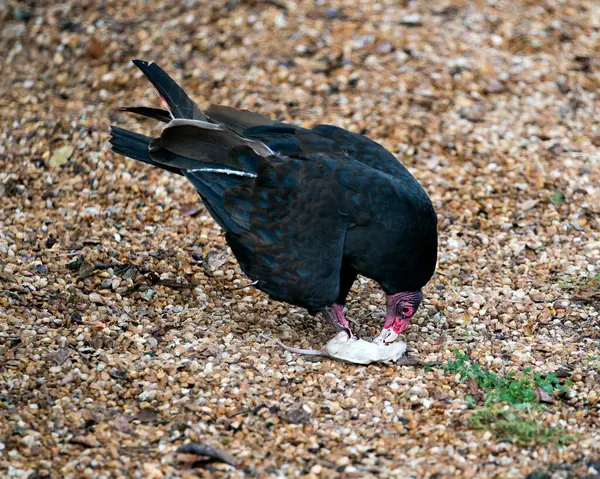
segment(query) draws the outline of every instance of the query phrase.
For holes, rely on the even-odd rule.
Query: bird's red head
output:
[[[383,329],[378,337],[381,341],[388,342],[394,341],[407,327],[410,319],[415,315],[422,301],[423,297],[421,290],[414,292],[401,292],[388,295],[386,300],[387,306],[387,311],[386,318]]]

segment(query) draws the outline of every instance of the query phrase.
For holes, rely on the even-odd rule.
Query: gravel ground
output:
[[[0,4],[0,476],[25,478],[310,477],[519,478],[600,477],[600,322],[599,317],[600,219],[600,2],[579,0],[384,2],[267,1],[10,1]],[[425,362],[449,363],[457,348],[494,373],[523,372],[556,373],[569,391],[532,412],[546,428],[561,428],[572,437],[563,447],[553,443],[525,446],[505,441],[470,424],[472,386],[442,368],[399,365],[361,367],[294,356],[259,336],[261,332],[301,347],[319,347],[334,333],[302,310],[277,303],[249,287],[214,222],[201,207],[191,186],[184,180],[112,154],[107,147],[108,125],[114,123],[150,134],[158,132],[156,122],[125,117],[116,107],[134,104],[158,105],[156,94],[129,61],[134,58],[154,60],[168,70],[201,105],[227,104],[305,125],[328,123],[367,133],[399,156],[428,190],[440,217],[439,270],[425,290],[426,303],[404,337],[412,355]],[[384,297],[370,281],[360,279],[352,290],[348,311],[360,336],[376,335],[382,323]],[[174,451],[190,440],[228,451],[238,466],[194,464]]]

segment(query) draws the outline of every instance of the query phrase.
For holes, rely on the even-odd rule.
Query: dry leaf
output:
[[[587,304],[595,303],[596,302],[600,302],[600,290],[596,288],[583,288],[578,291],[573,297],[573,301],[578,301],[583,302]]]
[[[93,303],[101,304],[104,303],[104,298],[100,294],[93,292],[88,295],[89,300]]]
[[[197,443],[187,443],[177,449],[178,456],[178,460],[182,462],[199,462],[198,456],[208,458],[207,462],[213,462],[215,461],[224,463],[236,467],[235,461],[233,457],[225,451]]]
[[[470,107],[473,105],[473,101],[468,98],[461,96],[460,96],[455,99],[455,103],[457,106],[464,107]]]
[[[68,359],[71,354],[71,350],[68,348],[62,348],[57,351],[51,355],[52,360],[54,361],[56,365],[61,365]]]
[[[519,209],[523,211],[527,211],[535,207],[539,201],[540,200],[534,199],[530,199],[523,202],[518,205]]]
[[[83,261],[83,262],[79,268],[78,274],[80,278],[84,279],[88,277],[92,274],[94,270],[94,266],[90,263],[87,261]]]
[[[162,472],[158,467],[154,465],[149,463],[145,463],[143,466],[144,472],[144,478],[147,479],[162,479],[164,476]]]
[[[59,167],[65,164],[71,156],[74,150],[72,146],[67,145],[54,150],[49,162],[49,166],[54,167]]]
[[[309,424],[311,419],[311,415],[304,409],[302,407],[290,410],[284,415],[283,419],[287,422],[293,424]]]
[[[104,417],[101,413],[96,410],[85,409],[82,413],[82,416],[86,422],[90,422],[95,424],[99,424],[104,421]]]
[[[552,395],[540,388],[538,388],[537,391],[538,401],[542,403],[546,403],[549,404],[553,403],[553,399]]]
[[[472,378],[467,381],[467,387],[468,385],[470,395],[473,396],[477,395],[479,393],[479,389],[476,381]]]
[[[395,363],[396,365],[407,366],[422,366],[423,362],[419,359],[418,358],[413,356],[407,355],[408,356],[403,356],[396,360]]]
[[[220,269],[227,261],[228,256],[227,252],[222,252],[220,253],[216,251],[210,251],[206,256],[204,261],[204,265],[207,270],[212,273]]]
[[[154,422],[158,419],[158,415],[157,411],[151,408],[143,408],[136,414],[135,419],[138,420],[143,423],[147,423]]]
[[[13,275],[0,271],[0,281],[6,282],[9,283],[16,283],[16,279]]]
[[[189,274],[193,274],[193,272],[192,265],[186,260],[183,265],[182,270],[183,268],[184,273]]]
[[[193,217],[200,213],[204,211],[204,209],[202,205],[195,204],[184,211],[183,210],[182,216],[187,217]]]
[[[5,181],[6,182],[0,183],[0,197],[5,196],[9,197],[14,195],[17,191],[17,184],[15,180],[11,178],[10,178]]]
[[[121,432],[125,434],[133,434],[133,432],[130,426],[129,421],[126,416],[120,415],[119,415],[115,417],[114,422],[115,427]]]
[[[83,446],[87,448],[94,448],[99,446],[98,442],[94,437],[90,435],[85,435],[87,436],[79,435],[81,436],[76,436],[72,438],[69,442],[69,443]]]
[[[122,278],[123,280],[134,279],[138,276],[139,272],[139,271],[136,266],[129,264],[131,265],[126,265],[124,269],[121,272]]]
[[[104,51],[104,46],[98,39],[91,35],[87,43],[87,47],[88,53],[92,58],[99,58]]]
[[[534,332],[537,327],[537,320],[534,320],[527,322],[523,329],[525,335],[529,337],[530,336],[532,336]]]

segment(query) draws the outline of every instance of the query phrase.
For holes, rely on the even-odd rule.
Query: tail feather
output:
[[[117,153],[122,154],[131,158],[142,161],[148,161],[150,160],[148,147],[152,138],[120,128],[115,126],[111,126],[111,136],[110,141],[113,150]]]
[[[149,148],[152,138],[115,126],[111,126],[110,133],[111,133],[110,140],[111,145],[114,152],[151,165],[162,168],[168,171],[181,175],[182,173],[180,169],[167,165],[162,164],[152,160],[149,154]]]
[[[111,127],[110,143],[114,152],[177,174],[186,176],[196,188],[209,212],[226,231],[238,233],[249,228],[248,213],[241,204],[232,210],[225,205],[228,191],[241,188],[250,188],[257,176],[261,161],[275,154],[264,141],[261,135],[248,136],[247,131],[281,128],[280,124],[252,112],[221,106],[213,106],[204,114],[173,79],[157,65],[140,60],[133,61],[153,85],[167,105],[168,110],[144,107],[128,107],[121,110],[158,120],[167,123],[157,139],[132,132],[115,126]]]
[[[157,90],[166,103],[172,115],[176,118],[183,118],[203,120],[207,121],[207,118],[199,108],[188,96],[180,86],[161,68],[153,62],[149,63],[138,59],[132,61],[142,72]]]
[[[144,107],[124,107],[119,110],[132,113],[164,122],[167,123],[173,119],[169,111],[156,108]]]

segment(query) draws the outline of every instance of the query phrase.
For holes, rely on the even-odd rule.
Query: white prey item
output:
[[[380,362],[384,363],[396,361],[403,356],[408,346],[403,342],[397,342],[390,344],[379,344],[370,342],[360,339],[349,339],[347,334],[341,331],[324,345],[320,350],[295,348],[286,346],[279,341],[275,340],[276,344],[290,352],[306,355],[329,357],[356,364],[368,364],[376,362]],[[263,334],[262,336],[268,339],[273,339]]]

